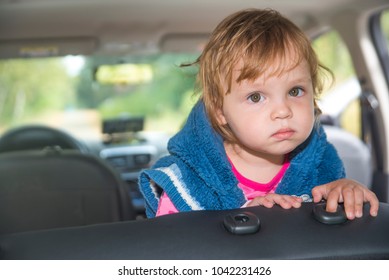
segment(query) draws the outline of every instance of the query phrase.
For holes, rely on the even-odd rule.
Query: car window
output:
[[[193,67],[181,68],[180,64],[194,61],[199,54],[169,53],[162,53],[153,55],[135,55],[123,57],[74,56],[43,58],[35,57],[0,60],[0,120],[0,133],[10,128],[24,124],[43,124],[63,129],[81,138],[101,138],[102,122],[106,119],[140,117],[144,118],[144,130],[174,133],[179,129],[194,102],[193,93],[195,75]],[[126,65],[120,69],[126,69],[125,78],[120,80],[113,74],[105,80],[94,74],[101,74],[102,65],[118,70],[118,65]]]
[[[326,84],[320,100],[320,106],[324,116],[329,118],[331,122],[341,127],[359,137],[361,136],[360,114],[361,114],[358,98],[361,92],[361,88],[358,82],[350,55],[347,47],[338,33],[334,30],[330,30],[313,40],[313,46],[321,63],[332,71],[334,79],[326,79]]]
[[[382,41],[385,46],[386,44],[386,51],[384,51],[385,47],[383,46],[382,46],[381,50],[377,50],[380,55],[380,56],[382,67],[386,75],[387,81],[388,84],[389,82],[389,10],[387,10],[379,14],[380,19],[379,21],[378,28],[381,32],[376,32],[376,36],[380,36],[384,38],[380,39],[375,37],[376,41],[378,40]],[[380,49],[380,46],[376,48]]]
[[[387,48],[389,52],[389,10],[385,10],[381,15],[381,17],[380,26],[383,32],[382,32],[386,40]]]

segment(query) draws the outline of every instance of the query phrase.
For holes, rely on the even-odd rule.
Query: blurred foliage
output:
[[[16,124],[22,120],[27,118],[31,118],[37,114],[47,111],[52,110],[64,109],[68,104],[72,104],[75,97],[74,86],[74,80],[68,75],[60,58],[51,58],[47,59],[41,58],[39,59],[22,59],[4,60],[0,61],[0,128],[6,124]]]
[[[313,47],[318,56],[319,60],[322,64],[330,69],[333,73],[335,78],[334,83],[340,83],[351,77],[355,75],[354,69],[352,63],[352,61],[347,48],[337,32],[331,31],[322,35],[317,39],[313,41]],[[326,84],[326,89],[329,89],[332,83]]]
[[[331,31],[322,35],[312,43],[321,63],[332,71],[334,76],[334,80],[327,84],[322,95],[322,99],[329,90],[336,87],[336,84],[340,84],[350,78],[356,76],[350,55],[348,50],[342,39],[336,31]],[[361,137],[361,112],[359,104],[359,100],[352,101],[340,117],[340,124],[345,129],[358,137]],[[347,92],[343,93],[347,95]]]
[[[381,16],[381,23],[382,31],[386,39],[388,50],[389,52],[389,10],[388,10],[384,12],[383,12]]]
[[[153,77],[151,81],[137,84],[126,84],[108,85],[99,83],[94,80],[94,73],[99,65],[109,63],[110,58],[88,58],[86,61],[86,66],[81,73],[77,91],[80,105],[87,108],[96,108],[99,112],[102,118],[111,118],[123,116],[146,116],[146,129],[155,129],[169,131],[173,131],[177,130],[179,125],[184,121],[193,103],[188,104],[188,95],[191,96],[193,91],[196,69],[188,69],[180,68],[180,64],[186,62],[195,60],[198,55],[170,54],[162,54],[139,58],[131,58],[132,63],[149,64],[152,69]],[[127,63],[130,59],[123,58]],[[159,123],[158,128],[154,123]],[[116,63],[116,60],[111,63]]]
[[[85,59],[82,70],[76,75],[72,76],[62,58],[13,59],[0,61],[0,130],[25,122],[33,122],[34,119],[47,117],[50,112],[83,109],[92,109],[98,111],[101,118],[111,118],[123,115],[145,115],[147,123],[159,122],[158,130],[177,130],[187,115],[193,103],[188,102],[193,91],[196,69],[192,68],[180,68],[181,63],[194,61],[198,55],[170,54],[159,54],[161,55],[141,56],[119,58],[123,60],[150,65],[153,73],[153,79],[147,82],[127,85],[123,84],[113,85],[100,84],[95,81],[94,75],[98,66],[104,64],[118,64],[118,58],[112,57],[89,57]],[[40,115],[45,117],[36,117]]]
[[[182,101],[186,98],[185,95],[193,91],[194,85],[195,73],[189,73],[179,66],[183,61],[183,57],[177,57],[177,55],[165,54],[154,58],[147,62],[152,66],[153,72],[153,78],[151,82],[145,83],[141,83],[137,85],[120,85],[114,86],[96,85],[95,92],[99,92],[110,91],[109,97],[100,104],[99,109],[104,117],[113,117],[119,114],[135,114],[133,115],[145,114],[149,116],[159,117],[167,111],[180,111]],[[194,60],[195,56],[190,59]]]

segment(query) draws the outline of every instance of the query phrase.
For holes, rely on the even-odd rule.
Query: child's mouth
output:
[[[280,140],[284,140],[288,139],[293,136],[293,135],[295,132],[294,130],[287,128],[285,129],[281,129],[274,133],[272,136],[273,137]]]

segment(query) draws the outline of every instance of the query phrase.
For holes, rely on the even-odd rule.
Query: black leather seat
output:
[[[256,207],[228,210],[210,210],[183,212],[144,220],[33,232],[0,236],[0,259],[7,260],[200,260],[274,260],[293,259],[297,260],[310,259],[366,259],[389,259],[389,204],[381,203],[378,216],[373,218],[369,214],[369,206],[365,204],[363,217],[335,225],[324,224],[316,220],[312,213],[314,203],[304,203],[300,208],[286,210],[276,206],[272,208]],[[258,231],[244,234],[231,233],[224,226],[226,217],[250,217],[246,220],[235,224],[242,229],[252,227],[253,215],[259,219],[261,226]]]
[[[68,227],[121,221],[135,219],[135,214],[128,193],[118,175],[107,165],[103,161],[96,157],[69,150],[65,151],[59,150],[45,150],[43,151],[20,151],[0,154],[0,234],[63,227]]]

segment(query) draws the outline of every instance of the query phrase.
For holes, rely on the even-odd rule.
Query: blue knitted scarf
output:
[[[239,208],[245,203],[246,199],[242,191],[238,186],[238,182],[232,170],[223,146],[223,139],[212,127],[208,119],[203,102],[199,101],[192,110],[182,130],[169,140],[168,147],[169,155],[159,159],[151,169],[143,170],[139,177],[139,185],[146,202],[146,213],[148,217],[154,217],[156,213],[160,196],[163,190],[168,196],[179,211],[204,210],[217,210]],[[290,156],[290,165],[277,188],[275,193],[294,195],[310,195],[313,187],[341,178],[345,176],[343,165],[334,147],[327,142],[325,132],[321,126],[317,124],[307,140],[293,151]]]

